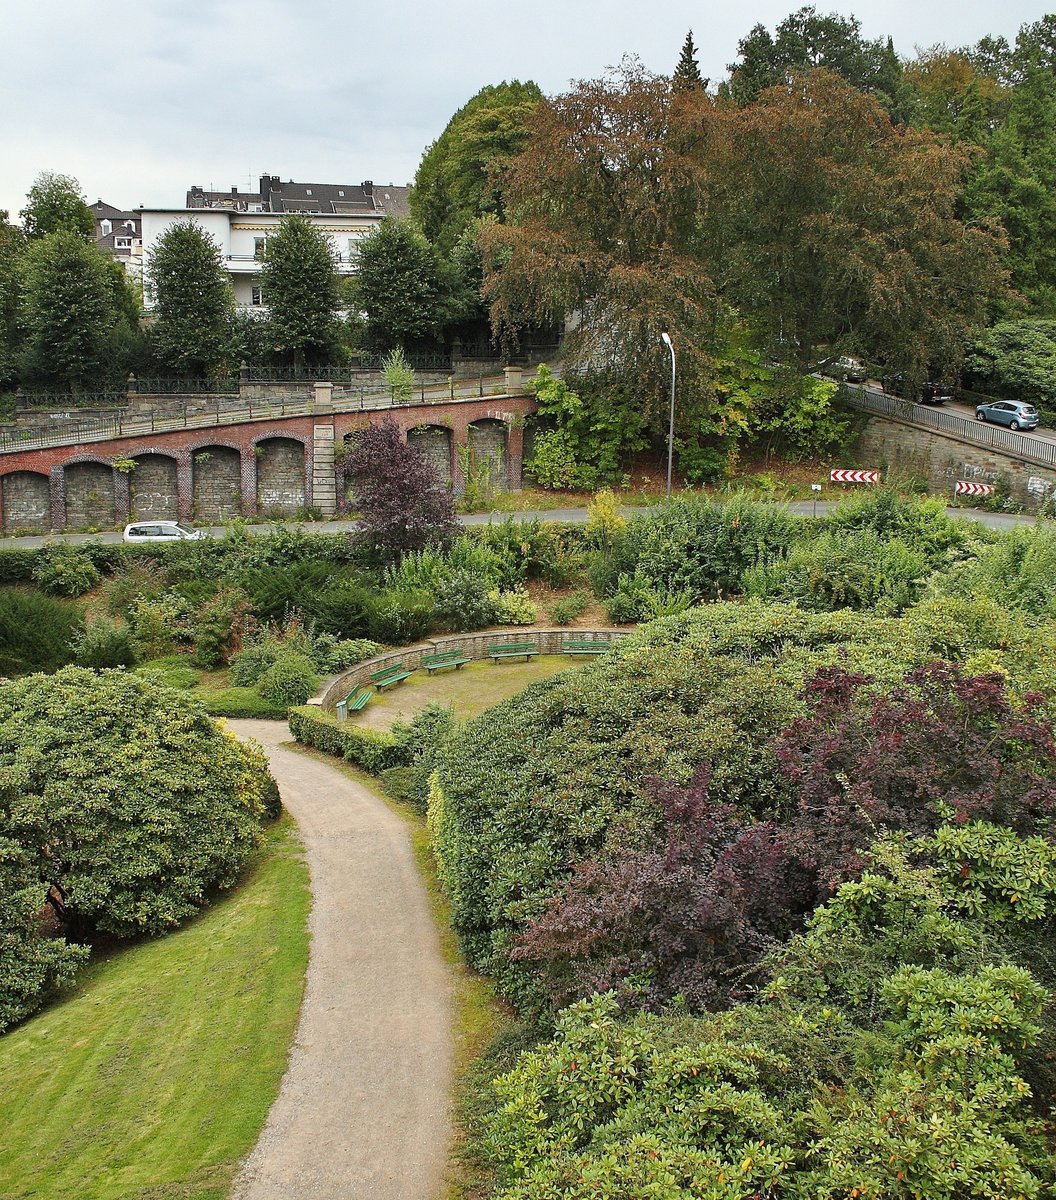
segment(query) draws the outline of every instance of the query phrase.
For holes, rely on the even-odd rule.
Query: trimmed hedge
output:
[[[391,734],[361,728],[347,721],[340,721],[333,715],[313,705],[291,709],[288,719],[291,731],[296,741],[360,766],[369,773],[376,775],[392,767],[404,765],[405,754],[402,747]]]
[[[243,718],[281,719],[286,716],[287,710],[286,706],[264,698],[253,687],[230,687],[213,691],[197,689],[193,693],[194,697],[202,702],[208,713],[213,716],[236,719]]]

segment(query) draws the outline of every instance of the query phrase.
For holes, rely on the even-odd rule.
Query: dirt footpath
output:
[[[295,818],[306,849],[312,884],[311,947],[305,999],[286,1075],[257,1146],[246,1161],[231,1195],[235,1200],[434,1200],[441,1195],[450,1133],[449,1107],[452,1071],[451,982],[404,823],[375,796],[334,769],[280,746],[291,737],[285,723],[236,719],[228,724],[240,736],[252,736],[266,748],[285,805]]]

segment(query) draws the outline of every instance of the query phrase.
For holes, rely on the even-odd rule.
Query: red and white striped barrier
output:
[[[875,470],[835,469],[830,472],[830,482],[835,483],[877,484],[879,480],[879,472]]]
[[[990,484],[986,484],[963,481],[956,481],[954,489],[954,495],[961,495],[976,496],[987,497],[993,495],[995,491],[995,486]]]

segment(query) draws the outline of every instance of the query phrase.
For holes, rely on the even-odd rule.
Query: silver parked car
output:
[[[1014,431],[1035,429],[1039,424],[1039,416],[1037,410],[1033,405],[1020,401],[1008,401],[1003,400],[977,406],[976,418],[981,421],[987,421],[1005,425]]]
[[[169,520],[155,520],[153,521],[138,521],[126,526],[123,535],[123,540],[130,543],[163,542],[173,543],[184,540],[198,540],[207,535],[185,523]]]

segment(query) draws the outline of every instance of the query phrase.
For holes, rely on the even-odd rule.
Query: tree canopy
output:
[[[208,375],[214,373],[226,356],[231,338],[232,292],[221,259],[221,251],[215,240],[194,221],[190,219],[171,224],[154,245],[147,267],[147,276],[154,294],[156,319],[150,333],[159,358],[168,369],[180,373]]]
[[[441,263],[434,248],[412,220],[387,217],[360,241],[358,248],[358,270],[351,287],[354,300],[365,315],[367,340],[375,349],[384,349],[429,340],[438,334],[449,313]]]
[[[842,347],[923,375],[931,362],[955,362],[966,334],[1005,293],[999,236],[962,218],[958,208],[971,156],[932,134],[896,126],[882,104],[828,71],[818,70],[762,93],[744,107],[713,99],[703,89],[677,89],[630,61],[606,79],[585,82],[535,108],[525,149],[506,172],[504,193],[512,224],[485,223],[478,238],[485,254],[485,287],[495,331],[577,315],[565,345],[571,366],[613,366],[636,380],[646,412],[655,417],[665,406],[668,371],[660,334],[669,331],[678,350],[678,411],[721,430],[744,420],[736,405],[721,405],[715,365],[734,314],[758,332],[772,354],[803,372],[815,369],[819,346]]]
[[[535,83],[514,80],[484,87],[453,115],[438,139],[425,152],[418,169],[410,199],[411,211],[426,236],[446,256],[466,229],[476,218],[488,214],[502,216],[503,204],[499,179],[507,163],[524,145],[528,118],[543,94]]]
[[[261,285],[264,301],[268,307],[268,320],[275,347],[297,367],[312,361],[325,361],[337,336],[337,313],[341,302],[334,247],[328,235],[316,227],[303,214],[291,214],[283,218],[276,233],[268,239],[261,271]]]
[[[22,354],[23,376],[63,390],[89,390],[113,379],[115,338],[120,318],[114,277],[106,259],[77,233],[66,231],[49,234],[33,242],[25,256],[25,278],[22,317],[26,335]]]
[[[860,90],[876,93],[889,109],[895,106],[902,67],[890,39],[870,41],[862,38],[860,22],[854,17],[844,17],[838,14],[819,14],[814,6],[804,6],[781,22],[773,35],[762,24],[757,24],[738,44],[739,60],[730,65],[729,92],[742,105],[754,101],[764,89],[790,82],[795,76],[819,67],[832,71]]]
[[[95,219],[83,196],[78,181],[70,176],[46,171],[39,174],[27,194],[27,205],[20,211],[24,232],[29,239],[35,240],[57,232],[67,232],[76,234],[89,241],[94,236]]]

